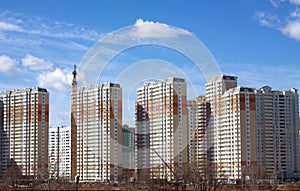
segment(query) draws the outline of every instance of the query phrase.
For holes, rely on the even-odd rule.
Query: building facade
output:
[[[278,91],[272,90],[272,88],[268,86],[264,86],[256,91],[257,125],[257,149],[258,165],[264,168],[267,177],[284,179],[289,178],[299,178],[300,173],[299,138],[299,125],[298,120],[299,116],[298,107],[298,91],[294,88],[288,91]]]
[[[135,128],[130,127],[127,125],[123,125],[122,130],[122,158],[123,176],[124,178],[133,177],[134,173],[135,175],[136,159],[136,143]]]
[[[49,119],[49,94],[46,89],[36,87],[34,88],[29,88],[22,90],[15,90],[3,92],[0,93],[0,126],[1,130],[0,141],[1,158],[0,175],[3,178],[11,175],[13,170],[12,169],[18,169],[20,176],[32,178],[48,178],[48,141]]]
[[[210,117],[210,105],[206,100],[206,96],[199,96],[195,100],[191,100],[187,101],[187,109],[188,131],[188,150],[189,162],[193,167],[196,166],[197,171],[199,175],[204,176],[207,172],[207,141],[206,132],[208,125]]]
[[[224,92],[221,103],[221,112],[219,133],[220,137],[219,142],[220,148],[219,146],[217,153],[219,166],[217,170],[222,178],[239,179],[252,176],[252,172],[256,169],[257,162],[256,155],[256,120],[255,89],[246,87],[235,87],[237,88],[232,88]]]
[[[194,163],[192,162],[196,161],[196,148],[197,141],[194,136],[195,131],[196,133],[197,125],[197,101],[195,100],[187,100],[187,115],[188,133],[188,159],[189,163]]]
[[[188,162],[187,149],[187,117],[186,106],[187,102],[186,93],[186,83],[184,79],[176,78],[168,78],[164,80],[146,83],[137,89],[136,116],[137,138],[137,165],[139,177],[147,176],[151,179],[170,179],[168,180],[182,179],[184,169]]]
[[[71,112],[71,133],[72,141],[71,145],[72,159],[71,165],[72,173],[72,179],[78,176],[80,180],[86,181],[90,180],[107,181],[119,181],[122,175],[122,91],[119,84],[109,83],[98,85],[81,87],[77,87],[76,78],[76,68],[73,73],[74,77],[72,87],[73,88],[71,97],[72,101]]]
[[[61,178],[66,179],[70,179],[71,173],[71,127],[69,126],[60,126],[56,127],[50,127],[49,130],[49,177],[52,178],[57,179]]]
[[[206,83],[206,97],[208,102],[209,102],[211,110],[211,115],[208,128],[207,129],[207,153],[208,167],[210,170],[209,175],[212,179],[219,176],[217,172],[218,166],[219,165],[217,152],[218,152],[219,145],[219,141],[217,140],[221,139],[220,135],[219,128],[221,114],[221,107],[220,109],[221,99],[223,93],[231,88],[237,87],[237,77],[233,76],[227,76],[221,75],[211,80]]]
[[[210,103],[211,113],[210,119],[207,131],[207,156],[211,171],[210,175],[216,178],[229,179],[240,179],[249,176],[250,170],[256,166],[256,126],[255,93],[253,88],[237,87],[237,77],[221,75],[206,84],[206,93],[207,101]]]

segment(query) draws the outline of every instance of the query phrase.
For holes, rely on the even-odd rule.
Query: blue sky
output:
[[[203,1],[194,0],[184,1],[160,1],[156,0],[146,1],[118,1],[110,0],[70,1],[46,0],[40,1],[0,0],[0,91],[38,86],[47,88],[50,93],[50,125],[70,125],[70,93],[71,73],[74,63],[79,66],[84,56],[92,46],[109,34],[124,27],[135,25],[138,20],[144,23],[158,23],[183,29],[189,32],[201,41],[213,55],[222,73],[238,76],[239,85],[259,88],[267,84],[277,90],[287,90],[293,87],[300,89],[300,0],[241,0],[223,1],[219,0]],[[176,75],[179,70],[184,78],[185,75],[200,82],[195,84],[194,93],[189,94],[190,100],[193,96],[205,93],[204,89],[205,81],[201,73],[195,72],[190,61],[178,53],[163,47],[156,46],[131,48],[112,60],[98,81],[98,83],[123,77],[124,70],[134,64],[136,68],[149,66],[149,62],[158,61],[152,66],[163,65],[163,73]],[[124,123],[132,123],[132,114],[124,113]],[[138,83],[131,87],[131,102],[134,97],[134,92]],[[151,67],[147,72],[157,73],[157,71],[151,71]]]

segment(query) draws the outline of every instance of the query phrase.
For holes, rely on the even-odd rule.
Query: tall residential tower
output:
[[[299,117],[298,106],[298,91],[293,88],[288,91],[277,91],[273,90],[268,86],[264,86],[256,91],[257,124],[257,150],[258,164],[264,168],[269,178],[278,178],[282,179],[289,178],[300,178],[300,171],[299,138],[299,125],[298,121]]]
[[[81,87],[77,87],[76,77],[77,73],[75,68],[73,73],[74,77],[72,87],[71,130],[72,144],[71,142],[72,152],[72,179],[79,175],[80,180],[93,180],[114,181],[118,181],[122,174],[122,91],[119,84],[109,83],[98,85]]]
[[[256,166],[256,122],[255,93],[253,88],[241,87],[237,87],[237,77],[221,75],[216,78],[209,81],[206,85],[206,93],[207,101],[210,103],[211,113],[210,119],[207,131],[207,136],[208,162],[212,170],[211,175],[217,178],[230,179],[240,179],[249,175],[251,168]]]
[[[46,89],[36,87],[34,88],[29,88],[22,90],[15,90],[3,92],[0,93],[0,156],[1,165],[0,168],[0,177],[3,178],[10,175],[10,168],[18,168],[22,176],[34,178],[48,178],[48,140],[49,118],[49,95]]]
[[[176,78],[168,78],[164,80],[146,83],[137,89],[136,117],[137,135],[137,155],[138,159],[137,164],[139,175],[141,177],[149,175],[151,179],[183,179],[183,170],[188,161],[187,158],[187,121],[186,104],[187,100],[186,95],[186,83],[184,79]]]

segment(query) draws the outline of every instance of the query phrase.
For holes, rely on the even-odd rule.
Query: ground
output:
[[[211,185],[199,185],[198,187],[195,185],[181,185],[177,186],[168,184],[152,184],[152,185],[145,183],[141,184],[135,183],[124,183],[116,184],[110,183],[112,184],[104,183],[81,183],[77,185],[73,183],[69,183],[64,181],[53,181],[49,183],[51,184],[46,183],[42,183],[34,185],[30,188],[29,185],[16,185],[15,189],[10,185],[4,182],[0,182],[0,190],[61,190],[106,190],[132,191],[141,190],[145,190],[154,191],[165,190],[176,191],[174,190],[182,191],[186,190],[187,191],[199,190],[199,191],[203,190],[228,191],[254,191],[258,190],[267,191],[300,191],[300,184],[295,183],[277,184],[251,185],[253,186],[247,185],[216,185],[215,188]]]

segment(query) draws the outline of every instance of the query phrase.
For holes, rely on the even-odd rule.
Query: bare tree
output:
[[[10,159],[8,162],[8,167],[6,173],[5,179],[6,183],[7,183],[12,186],[12,187],[15,191],[17,189],[18,181],[21,178],[22,174],[21,167],[17,165],[17,164],[14,159]]]

